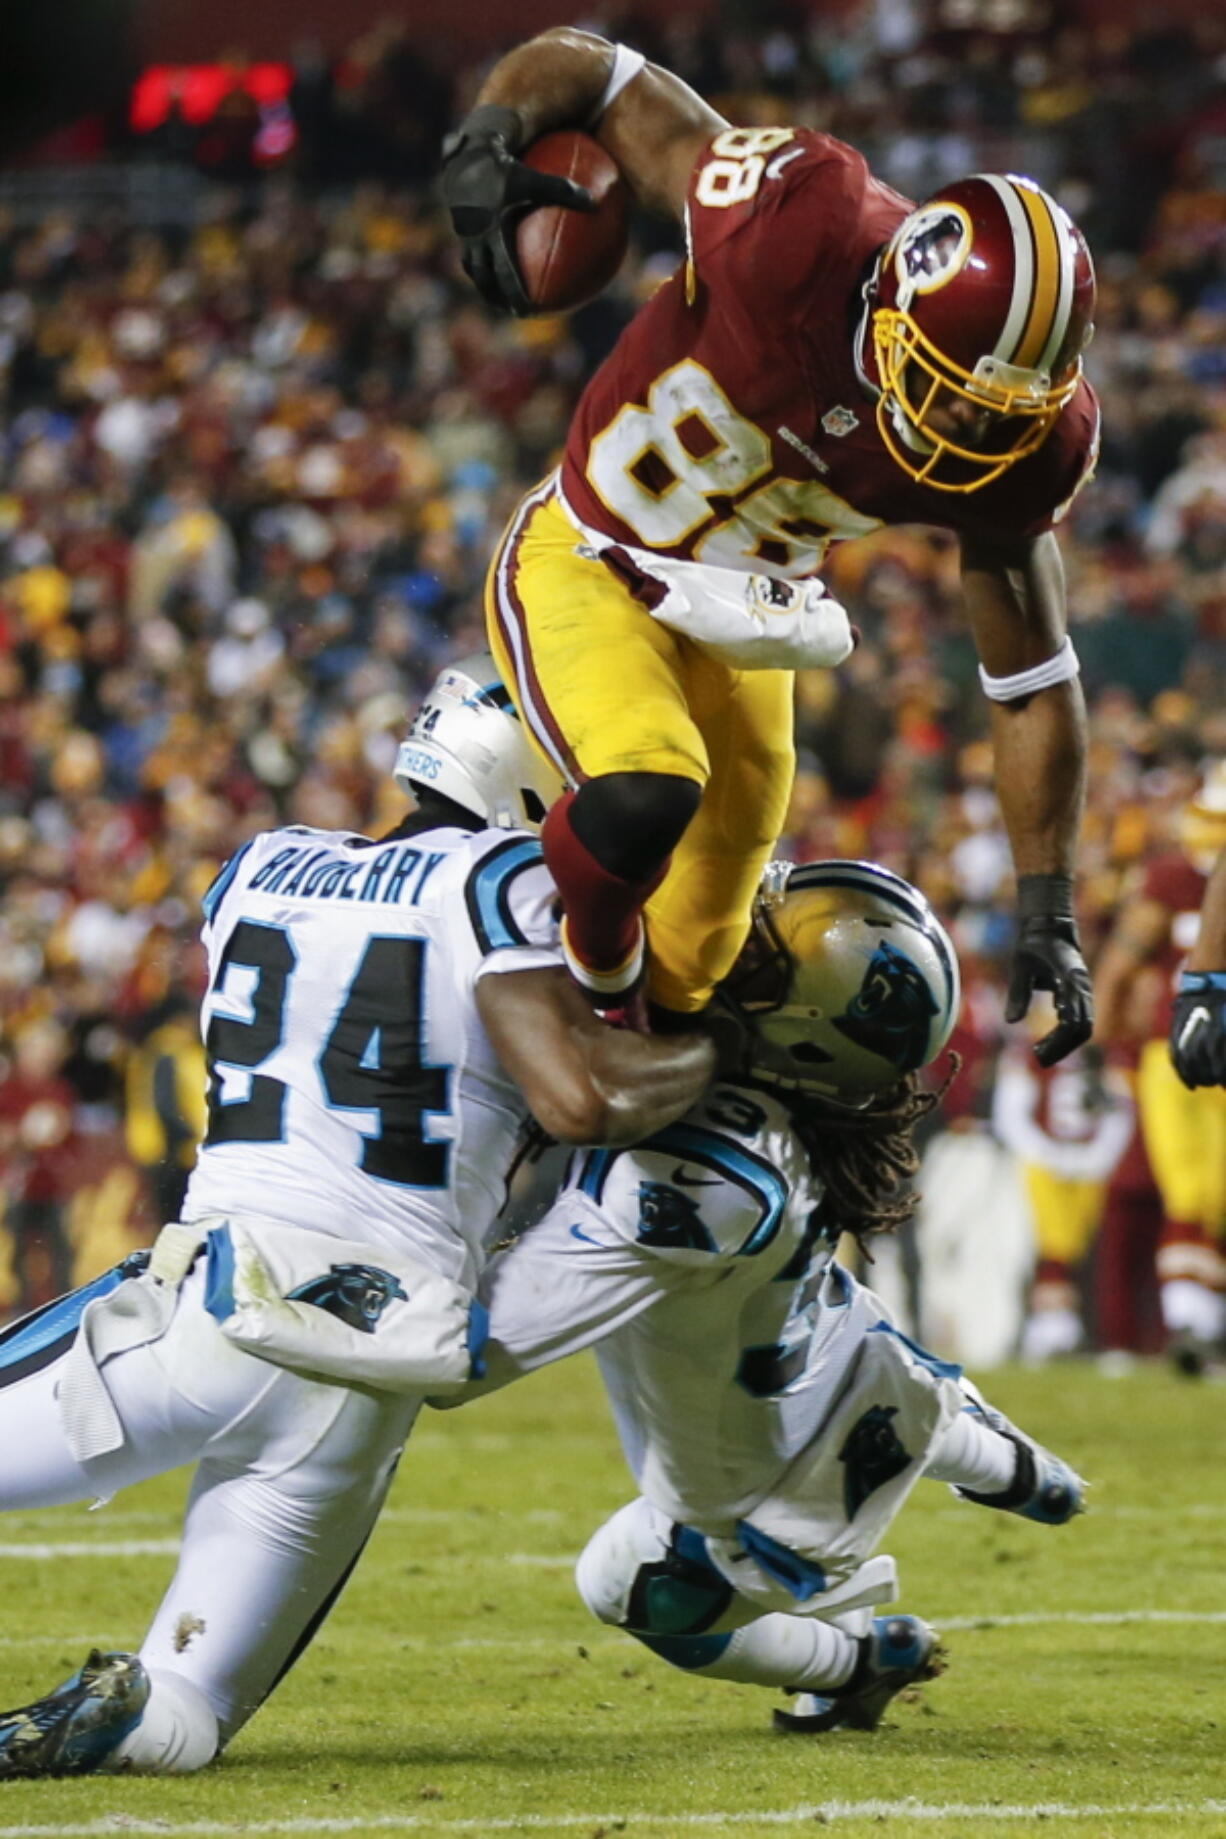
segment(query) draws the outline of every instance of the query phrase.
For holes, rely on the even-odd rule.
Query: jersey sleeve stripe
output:
[[[469,874],[465,887],[465,897],[468,914],[483,955],[505,948],[532,944],[517,923],[510,907],[510,896],[513,883],[518,875],[543,863],[542,845],[534,838],[514,837],[495,847]]]
[[[218,907],[233,883],[242,862],[253,845],[249,842],[242,847],[221,869],[203,896],[201,903],[205,921],[211,925]]]

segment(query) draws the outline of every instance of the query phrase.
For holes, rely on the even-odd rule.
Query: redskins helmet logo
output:
[[[842,1016],[832,1018],[833,1026],[849,1040],[897,1068],[900,1075],[923,1065],[927,1057],[931,1020],[939,1011],[932,993],[912,958],[883,940],[872,954],[860,989]]]
[[[946,285],[965,265],[971,250],[972,228],[969,216],[961,206],[948,200],[917,210],[905,221],[894,258],[897,281],[897,306],[905,312],[915,294],[929,294]]]

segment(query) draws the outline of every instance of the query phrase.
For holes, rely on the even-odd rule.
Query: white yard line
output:
[[[1035,1626],[1055,1624],[1102,1625],[1145,1623],[1226,1623],[1226,1611],[1197,1611],[1145,1609],[1114,1611],[1058,1611],[1000,1615],[950,1616],[933,1615],[932,1622],[942,1630],[973,1631],[983,1629]]]
[[[174,1556],[181,1550],[179,1538],[154,1540],[108,1541],[99,1540],[52,1542],[0,1543],[0,1559],[21,1559],[43,1561],[53,1561],[63,1558],[147,1556]]]
[[[113,1839],[116,1834],[250,1835],[255,1834],[340,1834],[365,1831],[445,1833],[564,1830],[602,1826],[612,1829],[718,1830],[748,1825],[782,1825],[852,1820],[904,1818],[916,1821],[1083,1820],[1119,1817],[1148,1818],[1221,1815],[1226,1812],[1226,1799],[1195,1802],[1143,1802],[1078,1805],[1056,1801],[1033,1803],[928,1803],[911,1799],[893,1800],[835,1800],[780,1809],[659,1814],[628,1811],[447,1819],[433,1814],[380,1815],[245,1822],[144,1820],[122,1813],[85,1822],[0,1826],[0,1839],[64,1839],[64,1835],[81,1835],[85,1839]]]

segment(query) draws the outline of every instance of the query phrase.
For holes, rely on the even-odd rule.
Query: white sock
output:
[[[706,1666],[688,1669],[705,1676],[777,1688],[836,1689],[848,1682],[858,1657],[858,1642],[839,1628],[820,1619],[773,1613],[733,1632],[729,1645],[718,1659]]]
[[[925,1476],[984,1494],[1003,1493],[1014,1482],[1017,1466],[1017,1449],[1007,1438],[991,1428],[974,1411],[962,1410],[938,1439],[924,1469]]]
[[[1226,1330],[1226,1296],[1191,1278],[1173,1278],[1160,1284],[1161,1313],[1165,1328],[1172,1333],[1186,1331],[1208,1343],[1217,1342]]]
[[[182,1677],[163,1669],[149,1669],[152,1690],[141,1721],[108,1759],[105,1770],[162,1774],[193,1772],[206,1766],[218,1752],[219,1738],[217,1719],[204,1693]]]

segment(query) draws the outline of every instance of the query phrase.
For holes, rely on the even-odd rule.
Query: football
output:
[[[568,178],[587,188],[598,205],[594,212],[586,213],[554,205],[539,206],[527,213],[515,228],[515,256],[529,297],[538,313],[569,311],[596,297],[609,283],[625,258],[628,238],[628,193],[617,166],[594,138],[579,131],[555,131],[538,138],[520,156],[525,164],[539,171]]]

